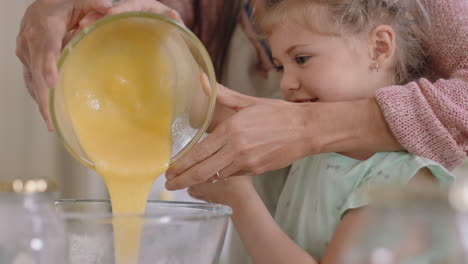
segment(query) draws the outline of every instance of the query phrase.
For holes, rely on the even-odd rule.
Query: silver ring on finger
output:
[[[216,173],[216,177],[217,179],[227,181],[228,180],[227,176],[226,178],[222,178],[218,170]]]
[[[212,184],[216,183],[220,180],[219,176],[219,172],[217,172],[214,174],[216,175],[211,178],[211,182]]]

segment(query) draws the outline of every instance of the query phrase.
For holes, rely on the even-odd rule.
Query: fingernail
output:
[[[165,186],[167,190],[172,191],[173,191],[174,186],[173,185],[171,182],[166,182]]]
[[[201,80],[203,92],[208,96],[211,94],[211,86],[210,81],[208,77],[205,73],[202,73],[201,76]]]
[[[166,173],[166,175],[165,175],[167,180],[172,180],[175,176],[175,175],[170,173]]]
[[[176,11],[172,10],[170,10],[167,15],[169,15],[167,16],[177,22],[181,22],[179,18],[178,17],[178,13]]]
[[[49,121],[45,121],[47,122],[48,131],[50,132],[54,132],[55,130],[52,124],[51,125]]]
[[[203,72],[202,75],[202,82],[209,87],[210,87],[210,81],[206,73]]]

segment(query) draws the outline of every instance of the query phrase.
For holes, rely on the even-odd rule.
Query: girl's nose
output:
[[[297,78],[292,74],[288,73],[285,71],[283,74],[280,84],[280,87],[283,93],[287,93],[292,91],[297,90],[300,88],[300,84]]]

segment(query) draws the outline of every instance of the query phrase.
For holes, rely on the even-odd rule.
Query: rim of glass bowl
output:
[[[214,68],[209,55],[205,47],[195,34],[183,25],[178,23],[171,19],[161,15],[145,12],[127,12],[102,18],[93,24],[85,28],[70,41],[63,50],[59,58],[57,65],[59,71],[66,58],[75,45],[79,43],[87,34],[104,25],[117,20],[131,18],[135,17],[140,18],[145,18],[154,19],[166,23],[175,28],[185,35],[192,43],[200,53],[204,63],[206,64],[208,79],[209,77],[211,88],[211,93],[208,110],[208,113],[202,125],[195,136],[175,157],[171,159],[169,166],[171,166],[198,142],[206,131],[212,118],[215,106],[216,98],[216,80]],[[56,88],[54,86],[49,93],[49,107],[54,128],[60,140],[72,156],[91,169],[95,169],[94,164],[89,160],[77,154],[68,143],[62,133],[58,124],[55,112],[54,97]]]
[[[232,209],[226,205],[205,203],[168,201],[148,200],[146,205],[148,206],[155,205],[161,207],[176,208],[199,209],[203,210],[203,214],[193,215],[178,215],[172,216],[168,215],[146,214],[118,214],[116,215],[111,212],[93,213],[94,214],[74,212],[59,212],[65,220],[71,219],[82,220],[87,220],[110,221],[114,219],[118,219],[135,218],[142,219],[146,222],[161,224],[170,224],[168,223],[214,220],[222,218],[228,218],[232,213]],[[72,204],[81,204],[110,205],[110,200],[100,199],[61,199],[55,201],[55,205],[64,204],[62,205]]]

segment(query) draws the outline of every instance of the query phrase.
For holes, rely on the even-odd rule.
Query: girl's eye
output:
[[[276,71],[279,72],[283,72],[284,68],[283,66],[275,66],[277,65],[274,66]]]
[[[312,57],[310,56],[299,56],[295,58],[296,63],[300,65],[304,64]]]

